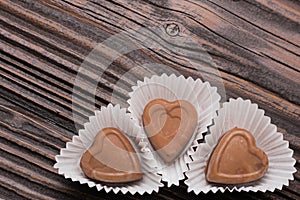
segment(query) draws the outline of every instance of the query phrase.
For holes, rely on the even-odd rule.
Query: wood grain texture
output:
[[[0,198],[9,199],[110,199],[119,197],[123,199],[140,199],[139,195],[120,195],[106,194],[65,179],[53,168],[54,158],[72,137],[77,134],[76,127],[81,127],[94,112],[84,102],[90,103],[94,101],[93,94],[85,89],[96,83],[94,75],[100,69],[93,65],[89,65],[91,73],[85,74],[85,82],[79,89],[77,100],[72,102],[72,95],[74,82],[81,64],[94,47],[116,33],[147,27],[155,26],[165,30],[168,24],[174,23],[179,26],[180,36],[187,36],[200,43],[210,55],[218,68],[226,90],[226,98],[242,96],[250,99],[259,105],[278,127],[294,151],[294,157],[297,161],[296,166],[295,180],[290,182],[290,186],[271,193],[235,193],[196,195],[186,192],[186,186],[181,182],[180,187],[162,188],[158,194],[144,195],[144,199],[183,199],[204,198],[213,199],[217,198],[232,199],[240,198],[255,199],[298,199],[300,188],[300,14],[300,2],[295,0],[251,0],[238,1],[216,0],[201,1],[193,0],[180,1],[172,0],[157,1],[101,0],[80,1],[58,0],[0,0],[0,151],[1,155],[0,168]],[[115,60],[100,78],[95,97],[96,109],[113,101],[127,107],[126,100],[133,84],[148,74],[151,69],[145,70],[142,65],[148,63],[155,62],[167,65],[185,75],[197,78],[209,73],[209,67],[199,71],[191,68],[182,56],[173,54],[169,48],[137,50]],[[74,112],[78,117],[73,121],[72,103],[76,105]],[[128,71],[132,72],[130,77],[122,76]],[[140,35],[136,39],[141,41],[144,37]]]

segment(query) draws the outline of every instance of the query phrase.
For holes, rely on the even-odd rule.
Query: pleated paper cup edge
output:
[[[205,143],[199,144],[198,143],[196,151],[191,154],[192,159],[188,164],[189,170],[185,172],[187,179],[184,183],[188,186],[188,192],[192,192],[192,191],[196,194],[203,193],[207,193],[211,190],[214,194],[219,191],[223,193],[227,190],[231,192],[235,191],[256,192],[260,191],[263,192],[270,191],[272,192],[277,189],[281,190],[283,186],[288,186],[290,181],[294,180],[293,174],[297,171],[295,167],[296,160],[291,156],[289,160],[294,164],[288,167],[291,169],[288,173],[291,175],[286,180],[285,178],[285,183],[281,183],[276,185],[274,184],[270,185],[266,184],[249,186],[236,186],[232,188],[218,186],[220,187],[213,186],[211,185],[209,189],[204,190],[200,188],[190,188],[192,187],[190,182],[194,179],[192,172],[200,168],[193,167],[193,163],[198,161],[201,153],[199,149],[203,149],[204,147],[209,148],[209,151],[202,153],[203,158],[202,159],[205,165],[207,165],[208,160],[213,150],[217,144],[217,142],[211,146],[211,145],[206,142],[213,140],[214,132],[209,134],[204,137]],[[257,104],[252,103],[249,99],[244,100],[240,97],[236,99],[231,98],[228,102],[223,103],[221,110],[229,104],[233,102],[238,101],[250,102],[251,105],[255,105],[257,110],[256,112],[259,110],[263,111],[263,114],[265,114],[264,110],[258,108]],[[286,148],[286,150],[291,152],[293,156],[294,151],[291,149],[290,150],[289,145]],[[289,142],[283,139],[282,139],[281,142]],[[215,124],[208,129],[211,130],[213,126],[217,126]],[[214,122],[219,116],[214,118]],[[281,133],[276,130],[276,133],[283,134]],[[270,122],[269,126],[270,125],[275,125]],[[209,186],[209,184],[206,180],[207,186]],[[221,135],[217,140],[222,136]]]
[[[208,87],[208,91],[211,98],[215,98],[210,105],[213,105],[210,109],[214,110],[208,115],[212,116],[208,119],[208,117],[202,118],[200,116],[198,118],[198,124],[194,134],[193,139],[189,143],[183,153],[180,157],[185,157],[185,160],[190,161],[190,155],[194,153],[194,149],[198,144],[198,140],[203,139],[203,134],[208,131],[208,127],[213,123],[212,119],[217,115],[217,111],[220,107],[220,101],[221,97],[217,92],[217,88],[211,86],[209,82],[204,82],[199,78],[195,80],[191,77],[185,78],[183,75],[177,76],[173,74],[171,75],[162,74],[161,76],[155,75],[149,78],[147,77],[142,81],[137,81],[136,85],[132,86],[132,90],[129,94],[129,98],[127,102],[129,105],[128,109],[131,114],[131,118],[138,124],[140,125],[140,121],[136,115],[133,109],[134,105],[132,105],[132,98],[134,97],[135,91],[144,86],[148,84],[155,83],[155,79],[177,79],[178,82],[184,80],[186,85],[187,83],[194,91],[197,84],[202,84],[204,88],[205,86]],[[166,177],[164,173],[162,173],[162,180],[166,182],[168,187],[172,185],[179,185],[179,181],[185,179],[184,174],[188,169],[186,161],[184,164],[180,164],[181,170],[180,175],[178,172],[177,177],[181,177],[174,181],[170,181],[170,179]],[[199,101],[195,100],[194,99],[194,103],[197,103],[196,109],[198,114],[199,115],[200,109]],[[199,127],[199,123],[202,120],[206,123],[200,126]],[[145,106],[149,101],[142,105]],[[181,158],[177,158],[175,162],[180,159]],[[197,96],[193,98],[198,99]],[[151,98],[154,99],[156,98]]]
[[[59,154],[55,156],[56,162],[53,167],[58,170],[58,174],[63,175],[66,179],[70,179],[74,182],[78,182],[81,184],[87,184],[91,188],[96,187],[98,191],[105,190],[106,193],[113,192],[116,194],[120,192],[124,194],[129,193],[133,195],[137,193],[142,194],[146,193],[150,194],[153,192],[158,192],[160,187],[164,187],[161,183],[161,177],[155,171],[151,172],[153,179],[146,180],[154,182],[151,185],[154,183],[158,183],[154,186],[150,190],[149,187],[139,188],[145,176],[145,172],[143,170],[143,179],[139,181],[131,183],[137,185],[131,185],[123,187],[113,186],[108,186],[104,184],[95,183],[92,179],[87,178],[86,176],[82,176],[78,175],[72,177],[72,174],[59,171],[64,167],[59,167],[58,165],[63,162],[59,161],[59,158],[65,156],[64,154],[72,149],[67,148],[68,145],[80,142],[82,142],[79,134],[72,137],[72,141],[66,143],[66,147],[61,149]],[[125,134],[127,138],[131,141],[139,155],[140,161],[143,166],[142,162],[146,162],[154,168],[158,167],[154,165],[155,161],[150,164],[149,158],[144,155],[148,152],[142,152],[142,149],[148,149],[150,144],[143,142],[135,138],[136,142]],[[84,124],[84,128],[79,131],[86,130],[86,127],[92,123],[91,120],[92,118],[96,117],[99,112],[102,112],[102,109],[112,109],[111,113],[114,112],[114,109],[117,109],[125,111],[125,115],[126,121],[129,120],[131,124],[131,128],[137,127],[138,129],[142,129],[134,123],[130,117],[130,114],[126,112],[126,108],[121,108],[120,105],[112,106],[114,105],[110,104],[106,107],[101,107],[101,111],[95,111],[93,116],[89,116],[89,121]],[[78,150],[80,150],[84,153],[88,148],[82,144],[82,148]],[[73,160],[80,160],[82,153],[78,153],[81,154],[79,158],[73,158]],[[123,133],[125,128],[120,129]],[[94,141],[92,139],[91,143]]]

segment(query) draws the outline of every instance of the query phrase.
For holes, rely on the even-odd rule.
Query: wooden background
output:
[[[204,198],[213,199],[217,198],[228,199],[299,199],[300,183],[300,20],[300,2],[296,0],[263,0],[257,1],[243,0],[190,0],[186,1],[168,0],[153,0],[147,1],[133,0],[91,1],[69,0],[0,0],[0,156],[0,197],[6,199],[114,199],[118,197],[125,199],[187,199]],[[158,194],[139,196],[106,194],[65,179],[53,167],[55,161],[54,157],[77,132],[75,126],[81,126],[93,112],[79,103],[78,117],[74,123],[72,113],[72,96],[73,84],[79,68],[85,57],[98,43],[121,31],[135,30],[142,27],[156,26],[173,30],[168,24],[177,24],[179,31],[193,38],[202,44],[217,65],[225,86],[227,97],[238,97],[249,98],[260,106],[284,134],[284,138],[290,142],[290,146],[295,152],[293,157],[297,160],[296,167],[295,180],[290,182],[290,186],[271,193],[221,193],[196,196],[192,193],[188,194],[182,181],[179,187],[162,188]],[[202,77],[199,72],[189,67],[180,56],[173,55],[166,50],[149,49],[129,53],[126,59],[117,59],[102,76],[97,88],[96,103],[97,108],[110,102],[113,89],[117,100],[124,104],[131,86],[138,79],[142,79],[146,72],[138,67],[148,62],[156,62],[168,65],[187,76]],[[122,75],[135,66],[133,79],[124,79],[122,87],[113,87]],[[83,84],[80,99],[87,102],[92,102],[92,94],[87,93]],[[93,77],[86,77],[88,84],[93,82]]]

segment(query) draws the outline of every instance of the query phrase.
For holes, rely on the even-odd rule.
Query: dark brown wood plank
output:
[[[179,24],[181,36],[192,38],[202,44],[217,65],[226,90],[226,99],[239,96],[250,99],[259,105],[279,128],[295,153],[297,173],[290,186],[274,193],[234,193],[197,195],[186,193],[186,188],[182,181],[179,187],[164,188],[157,194],[143,196],[147,199],[183,199],[204,198],[213,199],[217,198],[234,199],[238,198],[257,199],[295,199],[299,196],[300,130],[300,26],[300,3],[296,1],[281,0],[263,1],[224,1],[220,0],[198,1],[191,0],[187,1],[138,1],[117,0],[109,1],[78,1],[40,0],[34,1],[20,0],[0,0],[0,6],[0,149],[2,157],[0,167],[0,197],[7,199],[109,199],[119,197],[125,199],[138,199],[142,196],[121,195],[106,194],[76,183],[66,180],[53,169],[54,157],[59,151],[72,137],[93,112],[86,104],[94,102],[93,95],[85,89],[95,84],[96,74],[101,72],[101,63],[91,63],[76,102],[72,102],[73,84],[81,64],[90,51],[100,42],[121,31],[135,30],[143,27],[156,26],[164,30],[169,23]],[[201,77],[210,73],[209,65],[198,71],[190,67],[183,56],[173,54],[171,47],[160,49],[146,49],[133,52],[114,61],[101,77],[97,87],[95,103],[97,108],[110,102],[119,102],[125,107],[130,88],[136,81],[154,72],[150,69],[146,70],[140,66],[148,62],[156,62],[168,65],[186,76]],[[73,121],[72,103],[77,105],[75,112],[80,117]],[[132,69],[132,76],[124,78],[123,74]],[[133,35],[140,42],[146,35]],[[219,77],[211,77],[214,82]],[[121,79],[121,86],[116,84]],[[110,56],[108,51],[105,56]]]

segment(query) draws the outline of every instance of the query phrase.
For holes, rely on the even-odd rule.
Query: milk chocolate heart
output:
[[[134,148],[124,134],[118,129],[109,127],[101,130],[96,136],[92,145],[83,155],[81,159],[80,165],[83,171],[89,178],[94,179],[100,181],[112,183],[121,183],[130,182],[138,180],[142,178],[142,174],[139,159]]]
[[[227,184],[238,184],[251,182],[259,179],[264,176],[268,168],[268,159],[266,154],[260,149],[256,145],[255,139],[252,134],[248,131],[244,129],[237,128],[233,128],[225,134],[220,140],[218,144],[214,150],[210,158],[206,171],[206,177],[207,181],[216,183]]]
[[[143,114],[143,118],[144,128],[147,135],[153,147],[158,153],[163,160],[167,162],[171,162],[175,160],[181,153],[185,149],[193,134],[197,125],[197,112],[191,103],[187,101],[183,100],[178,100],[173,102],[169,102],[163,99],[154,99],[147,104],[144,110]]]

